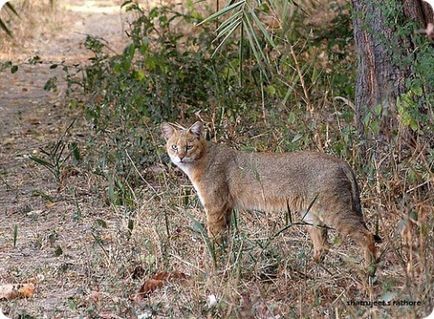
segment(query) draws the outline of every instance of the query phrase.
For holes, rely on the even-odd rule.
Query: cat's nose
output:
[[[183,157],[184,159],[186,154],[179,154],[178,156],[181,162],[183,159]]]

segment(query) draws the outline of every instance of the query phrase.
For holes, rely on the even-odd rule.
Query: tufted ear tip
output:
[[[194,123],[189,129],[190,132],[195,135],[199,138],[202,136],[203,128],[203,123],[200,121],[198,121]]]
[[[175,129],[173,126],[166,122],[165,122],[160,125],[162,135],[166,141],[174,134],[175,130]]]

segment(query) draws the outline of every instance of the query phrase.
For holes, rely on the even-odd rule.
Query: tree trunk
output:
[[[369,113],[378,117],[380,137],[388,139],[392,130],[397,128],[397,111],[396,106],[397,98],[407,92],[406,80],[410,78],[413,72],[411,60],[414,56],[413,31],[403,36],[397,31],[407,22],[412,20],[418,23],[420,28],[424,27],[433,20],[433,15],[429,5],[421,0],[352,0],[354,17],[353,22],[355,41],[358,58],[358,62],[355,103],[356,107],[356,124],[360,136],[364,141],[368,135],[365,127],[364,120]]]

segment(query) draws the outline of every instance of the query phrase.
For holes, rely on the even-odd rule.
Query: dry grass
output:
[[[48,192],[55,200],[56,205],[50,206],[51,201],[41,200],[47,206],[43,212],[14,213],[8,215],[9,227],[3,228],[2,260],[8,259],[0,276],[2,282],[19,282],[33,277],[42,278],[34,299],[12,301],[3,305],[13,317],[25,313],[61,318],[71,318],[80,314],[90,317],[117,315],[123,318],[135,318],[140,314],[152,314],[152,318],[337,318],[343,317],[402,318],[421,318],[432,310],[433,280],[433,194],[429,178],[424,185],[408,184],[407,173],[415,163],[426,165],[420,151],[411,153],[398,164],[392,165],[398,149],[391,148],[382,162],[383,168],[374,162],[368,165],[377,165],[376,179],[364,183],[363,202],[367,219],[372,230],[375,226],[375,218],[379,216],[379,229],[384,241],[379,247],[381,259],[375,282],[367,282],[361,264],[362,256],[347,239],[332,236],[333,248],[322,264],[316,264],[311,260],[312,248],[305,229],[301,226],[292,227],[275,237],[276,233],[286,225],[285,212],[274,214],[259,212],[236,212],[232,224],[231,238],[225,251],[208,247],[200,228],[204,216],[193,189],[187,179],[174,167],[159,163],[149,172],[142,172],[150,184],[135,190],[137,209],[128,211],[120,207],[105,205],[104,182],[84,171],[66,181],[68,186],[64,193]],[[188,280],[170,282],[139,302],[130,300],[144,281],[158,271],[179,271],[188,275]],[[421,306],[360,306],[352,303],[383,300],[421,302]],[[12,247],[13,224],[19,224],[18,247]],[[218,303],[209,308],[206,300],[214,294]],[[212,256],[217,253],[215,266]],[[41,179],[47,172],[40,171]]]
[[[61,10],[58,10],[57,6],[51,6],[49,1],[38,1],[20,0],[11,2],[19,15],[19,18],[8,10],[2,9],[0,15],[3,21],[7,24],[14,37],[9,37],[2,31],[0,39],[0,52],[9,56],[14,56],[24,51],[30,53],[35,47],[31,45],[33,43],[32,39],[42,37],[40,38],[48,37],[61,27],[64,16]]]

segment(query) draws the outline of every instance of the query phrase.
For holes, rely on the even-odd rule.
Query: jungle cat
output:
[[[239,151],[226,146],[208,141],[203,137],[203,122],[197,122],[187,129],[178,129],[166,122],[161,125],[162,134],[167,142],[166,147],[172,162],[186,173],[194,187],[206,212],[208,234],[215,239],[221,238],[230,220],[232,208],[254,209],[266,211],[284,211],[288,209],[300,212],[306,223],[310,224],[307,228],[313,243],[315,261],[320,261],[329,248],[327,237],[327,227],[334,228],[341,234],[350,236],[360,247],[363,251],[366,265],[375,268],[376,254],[375,242],[377,238],[367,228],[363,218],[360,201],[359,191],[354,172],[346,162],[338,158],[317,152],[265,153]]]

